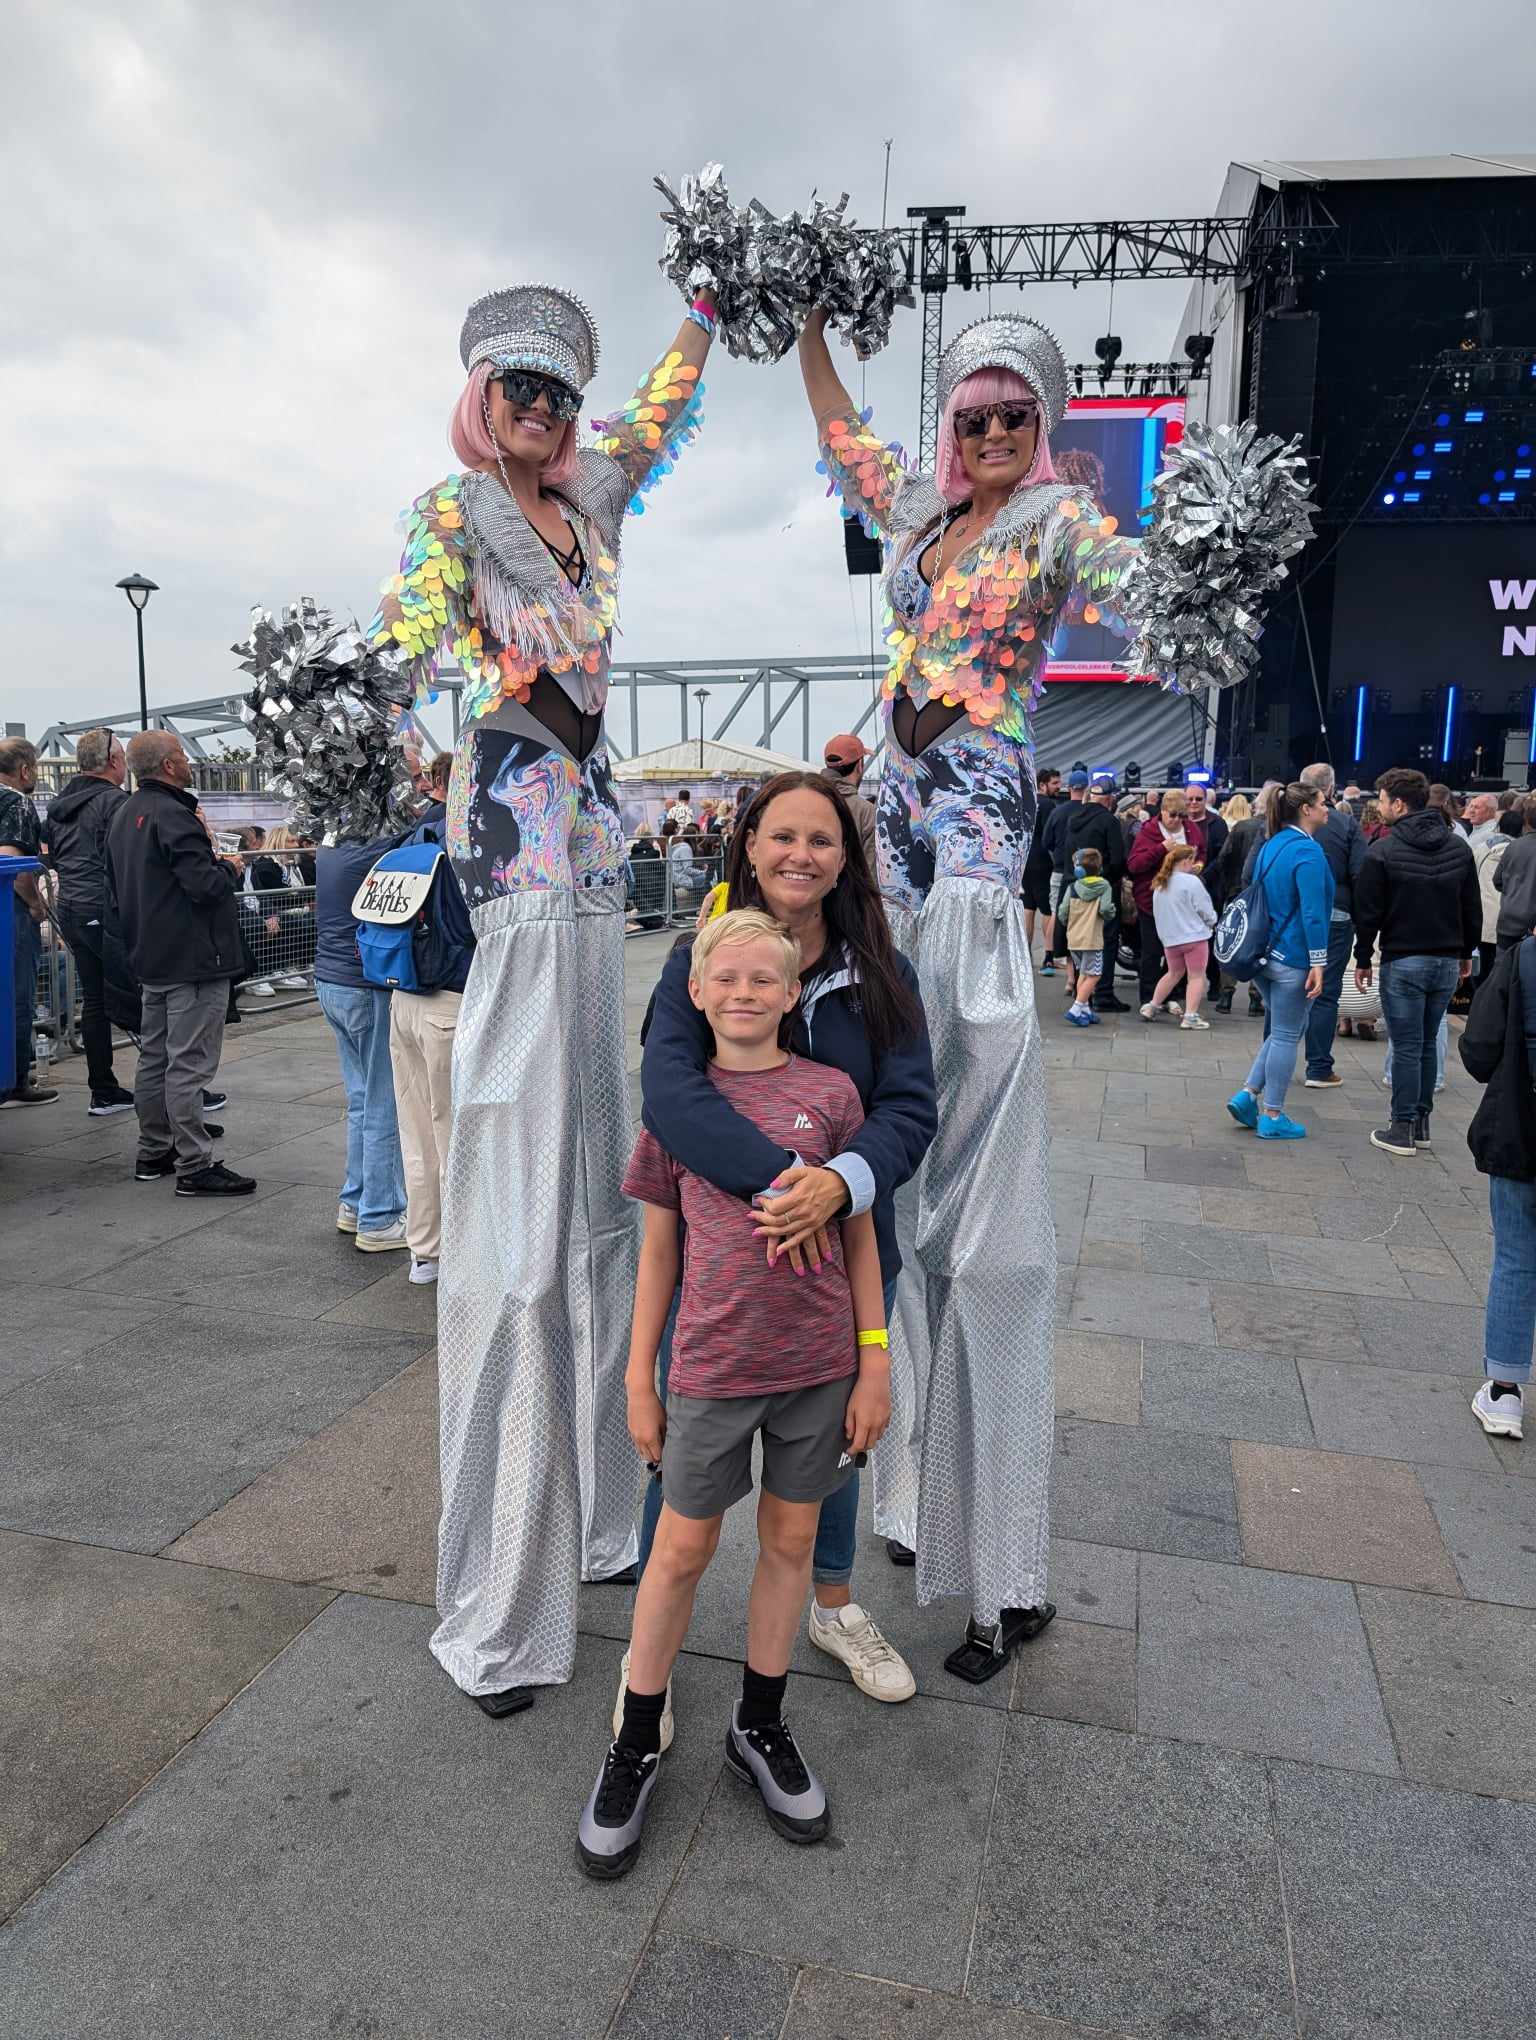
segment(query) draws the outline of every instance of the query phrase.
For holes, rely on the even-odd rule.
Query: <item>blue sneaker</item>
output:
[[[1101,1025],[1102,1017],[1094,1008],[1087,1008],[1087,1018],[1090,1025]]]
[[[1227,1102],[1227,1108],[1231,1116],[1242,1126],[1248,1130],[1256,1130],[1258,1123],[1258,1102],[1253,1093],[1244,1088],[1235,1093]]]
[[[1257,1131],[1259,1139],[1292,1140],[1306,1138],[1307,1132],[1305,1126],[1293,1120],[1283,1113],[1275,1117],[1263,1116],[1258,1120]]]
[[[1079,1027],[1087,1027],[1094,1024],[1094,1016],[1089,1012],[1075,1007],[1068,1009],[1066,1017],[1070,1024]]]

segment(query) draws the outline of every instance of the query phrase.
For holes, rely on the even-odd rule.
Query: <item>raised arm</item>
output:
[[[690,311],[671,344],[619,411],[598,422],[597,448],[615,460],[623,470],[634,492],[629,507],[633,512],[642,509],[638,498],[659,483],[675,464],[677,455],[702,422],[703,370],[713,339],[713,303],[706,294],[696,300],[697,318]]]
[[[1050,518],[1041,546],[1042,559],[1049,562],[1047,577],[1055,596],[1055,620],[1066,623],[1102,624],[1122,635],[1130,635],[1136,621],[1121,604],[1120,588],[1142,541],[1118,535],[1117,519],[1104,513],[1090,497],[1080,492],[1064,500]]]
[[[818,307],[808,319],[799,339],[798,352],[806,390],[817,431],[823,464],[850,514],[858,517],[870,535],[879,538],[886,534],[890,510],[906,473],[896,451],[871,432],[838,375],[825,340],[826,312]]]
[[[405,544],[397,573],[382,584],[380,605],[366,633],[373,650],[393,649],[411,664],[417,688],[417,705],[423,705],[442,660],[452,658],[472,681],[480,677],[484,660],[479,631],[470,624],[466,595],[470,578],[463,513],[459,501],[460,478],[455,474],[414,501],[401,520]]]

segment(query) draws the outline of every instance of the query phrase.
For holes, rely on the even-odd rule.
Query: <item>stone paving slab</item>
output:
[[[69,1366],[122,1335],[126,1328],[154,1320],[157,1307],[143,1302],[102,1304],[101,1299],[76,1295],[66,1290],[26,1288],[7,1283],[0,1287],[0,1322],[6,1329],[0,1349],[0,1397],[17,1385]]]
[[[1137,1643],[1133,1633],[1103,1625],[1069,1620],[1059,1615],[1038,1638],[1016,1653],[1010,1702],[1013,1711],[1051,1718],[1077,1721],[1130,1731],[1137,1727]]]
[[[1103,2030],[957,1999],[886,1982],[808,1968],[802,1972],[780,2040],[1123,2040]],[[707,2040],[718,2040],[723,2029],[714,2029]]]
[[[117,1163],[94,1163],[88,1173],[55,1190],[36,1189],[23,1206],[8,1208],[0,1235],[0,1279],[11,1285],[27,1285],[44,1267],[55,1290],[101,1278],[101,1286],[119,1295],[131,1293],[132,1279],[117,1272],[171,1244],[172,1253],[180,1252],[180,1242],[195,1232],[229,1225],[236,1211],[231,1200],[178,1198],[171,1180],[139,1185],[132,1178],[133,1152],[131,1143]],[[237,1203],[246,1213],[280,1195],[281,1186],[270,1182]],[[219,1234],[223,1252],[229,1253],[229,1231]]]
[[[1398,1766],[1353,1591],[1342,1583],[1145,1553],[1140,1559],[1138,1722],[1142,1731],[1303,1761],[1395,1774]]]
[[[1257,1288],[1239,1284],[1211,1283],[1210,1293],[1216,1345],[1239,1350],[1263,1351],[1288,1360],[1308,1352],[1322,1352],[1343,1360],[1365,1360],[1354,1300],[1341,1295],[1315,1295],[1302,1289]]]
[[[1310,1444],[1314,1435],[1293,1360],[1271,1354],[1148,1340],[1143,1343],[1143,1422],[1153,1427],[1288,1444]]]
[[[1454,1595],[1462,1590],[1416,1469],[1399,1461],[1235,1442],[1232,1455],[1245,1558],[1249,1564],[1271,1570]]]
[[[1084,1333],[1059,1332],[1055,1344],[1055,1376],[1056,1414],[1135,1425],[1141,1414],[1141,1341],[1135,1338],[1098,1336]]]
[[[324,1592],[50,1539],[0,1533],[0,1772],[4,1780],[4,1816],[0,1823],[0,1920],[5,1918],[128,1801],[328,1603]],[[0,2029],[19,2035],[28,2029],[0,2022]]]
[[[1369,1365],[1362,1366],[1302,1358],[1298,1365],[1318,1443],[1332,1451],[1397,1459],[1415,1463],[1454,1465],[1490,1473],[1498,1465],[1490,1442],[1470,1412],[1469,1403],[1481,1377],[1465,1378]]]
[[[1419,1781],[1515,1799],[1536,1800],[1536,1717],[1530,1701],[1536,1690],[1536,1611],[1362,1587],[1358,1596],[1404,1773]]]
[[[1216,1344],[1207,1284],[1172,1276],[1143,1276],[1116,1270],[1095,1271],[1076,1285],[1069,1323],[1073,1330],[1117,1336],[1141,1336],[1148,1332],[1176,1326],[1181,1336],[1192,1344]]]
[[[1145,1220],[1142,1229],[1143,1264],[1147,1273],[1180,1276],[1203,1282],[1220,1281],[1268,1284],[1271,1280],[1271,1265],[1265,1236],[1230,1230],[1212,1235],[1204,1226]],[[1171,1322],[1161,1328],[1168,1333],[1177,1332],[1177,1325]]]
[[[1536,1488],[1511,1483],[1506,1475],[1490,1476],[1435,1467],[1422,1469],[1419,1476],[1461,1582],[1470,1598],[1536,1608]]]
[[[48,2040],[207,2040],[213,1978],[222,2033],[309,2036],[483,2032],[489,2014],[499,2040],[589,2040],[609,2024],[721,1768],[719,1737],[680,1735],[656,1794],[642,1859],[622,1883],[594,1885],[578,1870],[573,1828],[602,1754],[618,1648],[583,1643],[573,1684],[510,1721],[492,1722],[458,1694],[427,1653],[428,1611],[342,1596],[126,1812],[16,1917],[0,1968],[0,2031]],[[721,1721],[737,1680],[723,1668],[686,1658],[676,1680],[684,1719]],[[752,1850],[737,1867],[752,1883],[764,1840],[788,1854],[758,1819]]]
[[[151,1332],[132,1326],[72,1364],[18,1386],[6,1396],[0,1432],[0,1526],[142,1551],[157,1551],[419,1356],[420,1340],[336,1326],[317,1352],[297,1321],[273,1317],[163,1312]]]
[[[438,1289],[435,1284],[412,1284],[409,1279],[411,1259],[409,1252],[375,1255],[368,1263],[376,1277],[367,1287],[354,1291],[324,1314],[323,1322],[413,1333],[425,1344],[436,1342]]]
[[[813,1697],[793,1674],[785,1713],[800,1726],[808,1758],[826,1783],[834,1830],[826,1847],[797,1850],[771,1834],[755,1794],[729,1773],[721,1776],[660,1918],[664,1930],[721,1937],[757,1953],[884,1977],[958,1994],[965,1982],[979,1870],[978,1839],[986,1832],[1007,1716],[991,1707],[963,1707],[925,1699],[881,1711],[875,1735],[868,1702],[850,1685],[816,1684]],[[726,1723],[720,1714],[694,1716],[688,1739],[718,1752]],[[910,1887],[892,1866],[922,1863],[923,1902],[914,1907]]]
[[[1137,1620],[1137,1561],[1135,1552],[1055,1536],[1051,1538],[1047,1593],[1064,1616],[1083,1623],[1100,1623],[1114,1628],[1135,1629]]]
[[[1421,1300],[1405,1303],[1372,1300],[1360,1304],[1358,1321],[1367,1359],[1388,1367],[1481,1377],[1483,1325],[1482,1308],[1458,1308]]]
[[[1051,1506],[1052,1528],[1060,1534],[1088,1542],[1238,1561],[1241,1555],[1229,1449],[1223,1441],[1192,1434],[1065,1420],[1058,1423]]]
[[[980,1892],[969,1995],[1162,2040],[1296,2040],[1282,1903],[1263,1764],[1258,1758],[1084,1726],[1011,1716]]]
[[[1527,1889],[1536,1852],[1536,1808],[1372,1778],[1275,1763],[1270,1773],[1301,2019],[1298,2030],[1313,2040],[1472,2040],[1529,2040],[1532,1999],[1528,1936],[1522,1929],[1490,1933],[1490,1917],[1507,1894]]]
[[[436,1362],[427,1354],[280,1461],[166,1548],[165,1557],[431,1605],[435,1604],[436,1544],[440,1502],[436,1448],[438,1420]]]
[[[745,1950],[674,1934],[657,1934],[647,1946],[611,2032],[614,2040],[721,2040],[779,2040],[798,1979],[797,1966],[752,1954]]]

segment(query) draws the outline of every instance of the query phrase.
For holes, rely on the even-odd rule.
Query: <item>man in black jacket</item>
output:
[[[1104,968],[1094,1000],[1095,1011],[1124,1012],[1130,1009],[1114,993],[1114,970],[1119,941],[1118,902],[1126,864],[1124,836],[1115,808],[1116,797],[1113,781],[1097,780],[1090,786],[1087,799],[1069,808],[1058,840],[1057,869],[1070,882],[1078,852],[1091,846],[1101,854],[1103,875],[1110,883],[1114,915],[1105,919],[1102,931]]]
[[[134,1097],[114,1078],[108,998],[108,885],[106,841],[110,821],[125,797],[126,754],[112,731],[102,727],[82,734],[76,746],[77,773],[48,805],[48,861],[58,878],[57,920],[74,960],[81,991],[83,1039],[90,1092],[89,1116],[105,1117],[134,1109]]]
[[[1392,1047],[1392,1124],[1371,1133],[1371,1144],[1405,1158],[1430,1145],[1429,1125],[1437,1067],[1437,1035],[1458,979],[1468,977],[1481,933],[1481,898],[1473,857],[1466,838],[1449,826],[1440,810],[1428,806],[1429,782],[1417,769],[1392,768],[1376,784],[1389,830],[1369,846],[1355,879],[1356,985],[1363,991],[1371,984],[1374,948],[1379,934],[1382,954],[1382,1009]]]
[[[1043,920],[1044,952],[1043,973],[1050,974],[1054,936],[1054,902],[1051,896],[1053,872],[1052,858],[1046,844],[1047,826],[1060,796],[1061,773],[1054,768],[1042,767],[1037,771],[1037,808],[1033,835],[1023,874],[1021,890],[1025,911],[1026,938],[1032,950],[1037,912]]]
[[[217,858],[190,789],[191,767],[176,735],[148,730],[130,739],[126,762],[138,781],[138,791],[120,803],[107,830],[108,867],[129,961],[143,988],[143,1024],[135,1096],[140,1131],[135,1180],[148,1181],[175,1173],[177,1196],[250,1194],[255,1182],[214,1162],[211,1137],[204,1118],[203,1088],[218,1069],[230,978],[240,968],[241,950],[234,900],[241,873],[239,858]]]

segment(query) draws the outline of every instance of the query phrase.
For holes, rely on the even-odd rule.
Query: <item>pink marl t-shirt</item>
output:
[[[638,1200],[680,1212],[686,1224],[681,1300],[674,1335],[668,1392],[708,1398],[761,1395],[809,1387],[853,1375],[858,1365],[853,1306],[836,1224],[829,1228],[833,1258],[816,1273],[797,1276],[785,1259],[770,1268],[751,1207],[675,1162],[648,1131],[641,1132],[623,1180],[624,1193]],[[733,1107],[779,1145],[798,1154],[807,1166],[821,1166],[846,1149],[865,1118],[857,1091],[846,1073],[792,1055],[781,1067],[759,1072],[728,1071],[710,1065],[709,1078]]]

